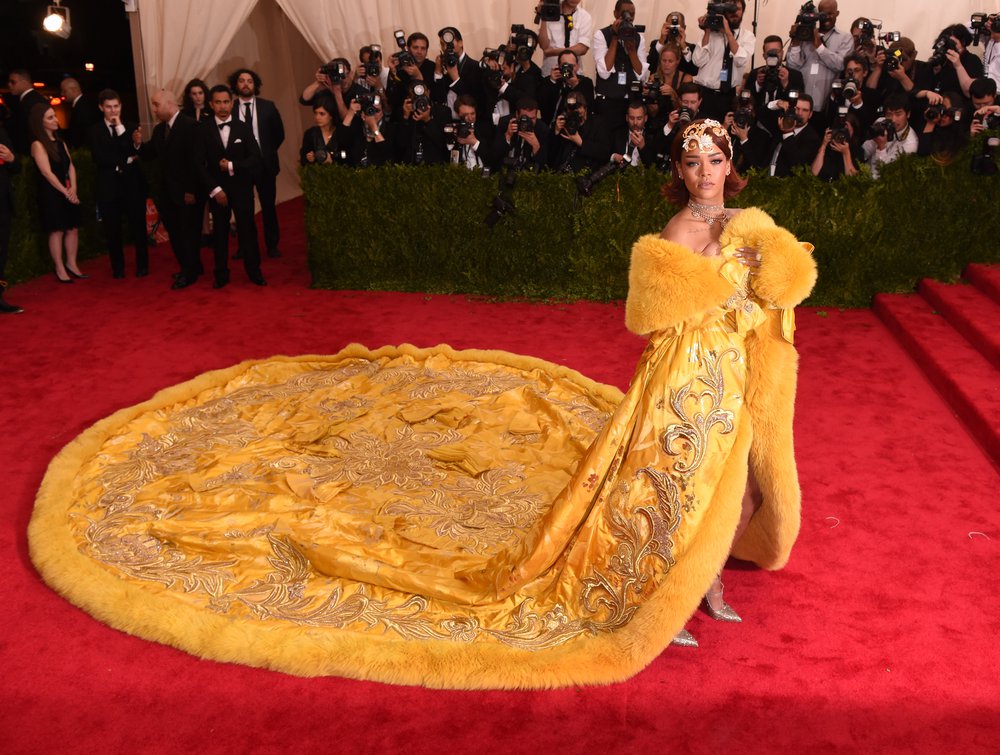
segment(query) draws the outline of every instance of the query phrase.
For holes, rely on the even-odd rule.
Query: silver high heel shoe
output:
[[[723,593],[724,586],[720,580],[718,590],[710,590],[705,596],[704,603],[707,613],[714,619],[719,621],[734,622],[742,622],[741,617],[723,599],[721,607],[717,609],[712,606],[710,599],[718,596],[721,600]]]
[[[691,633],[687,630],[682,628],[672,640],[670,644],[685,647],[692,647],[696,648],[700,646],[697,641]]]

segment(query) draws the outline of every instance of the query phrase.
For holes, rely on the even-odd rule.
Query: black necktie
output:
[[[109,131],[112,138],[113,139],[117,137],[117,130],[115,125],[113,124],[109,124]]]
[[[243,120],[252,127],[252,104],[248,102],[249,103],[245,103],[244,110],[244,116]]]
[[[218,126],[220,132],[223,128],[228,127],[231,125],[231,121],[224,121],[226,122],[219,123]]]

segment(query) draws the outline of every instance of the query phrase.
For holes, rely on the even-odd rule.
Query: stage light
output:
[[[47,13],[42,23],[44,30],[54,35],[64,39],[69,38],[71,31],[70,10],[60,5],[58,0],[56,0],[56,4],[48,6]]]
[[[95,65],[92,63],[84,63],[84,67],[87,72],[93,72],[95,69]]]

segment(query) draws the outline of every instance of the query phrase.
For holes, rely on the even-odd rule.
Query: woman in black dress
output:
[[[316,100],[313,106],[314,117],[316,125],[307,129],[304,133],[302,145],[300,152],[300,161],[302,165],[315,164],[330,164],[342,162],[336,132],[336,125],[333,115],[336,110],[332,98],[322,98]]]
[[[59,124],[54,109],[39,104],[30,112],[29,121],[32,136],[31,153],[40,174],[38,197],[43,230],[48,233],[48,246],[55,268],[56,278],[63,283],[72,283],[74,278],[84,278],[77,265],[78,231],[80,223],[80,202],[77,192],[77,175],[65,142],[58,135]],[[65,248],[65,263],[62,255]]]

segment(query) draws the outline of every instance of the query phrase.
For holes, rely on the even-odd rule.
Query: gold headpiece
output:
[[[710,154],[718,151],[718,147],[713,140],[711,135],[723,138],[728,146],[730,155],[732,155],[732,146],[730,138],[725,128],[718,121],[711,119],[705,119],[701,121],[692,123],[686,127],[680,136],[683,150],[687,152],[699,152],[703,154]]]

